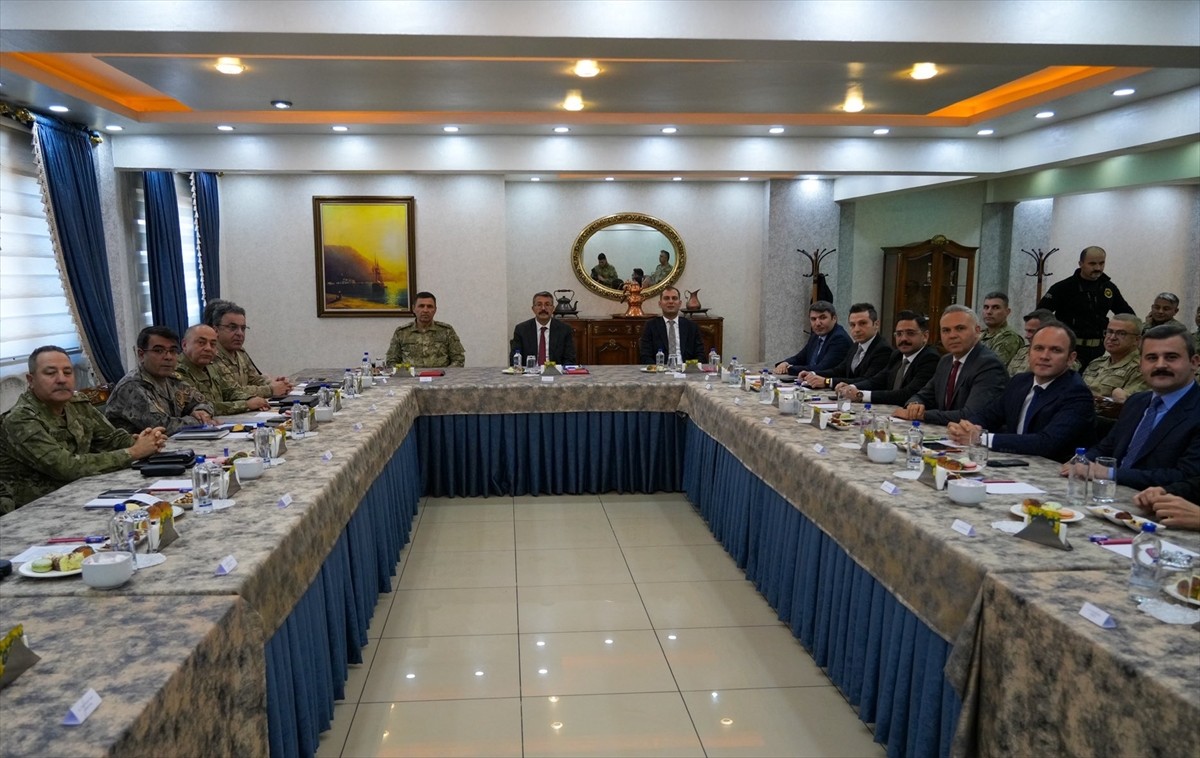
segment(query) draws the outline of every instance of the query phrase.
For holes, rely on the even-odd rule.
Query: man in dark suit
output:
[[[965,306],[951,305],[944,310],[939,323],[941,343],[948,352],[940,360],[932,379],[908,400],[905,407],[893,412],[896,417],[908,420],[922,420],[936,424],[945,424],[963,419],[979,411],[1004,390],[1008,377],[1004,366],[994,352],[980,343],[981,328],[975,313]]]
[[[966,446],[981,439],[988,448],[1001,452],[1044,456],[1061,462],[1069,459],[1078,445],[1085,440],[1092,427],[1091,410],[1091,393],[1079,374],[1069,370],[1075,359],[1075,334],[1063,324],[1051,321],[1041,326],[1035,333],[1030,346],[1030,372],[1021,373],[1011,379],[1003,394],[964,420],[948,424],[949,437],[955,443]]]
[[[893,335],[896,348],[885,367],[880,371],[852,383],[834,384],[839,396],[858,402],[895,405],[903,403],[923,387],[933,376],[940,358],[936,349],[928,346],[928,321],[925,316],[906,310],[898,313]]]
[[[673,352],[680,366],[688,360],[705,360],[704,348],[699,328],[689,319],[680,315],[682,303],[679,290],[673,287],[668,287],[661,291],[659,298],[661,317],[651,319],[645,323],[639,343],[639,362],[646,364],[654,364],[657,350],[662,350],[668,361]]]
[[[1112,430],[1095,446],[1087,451],[1092,476],[1107,474],[1114,477],[1118,484],[1138,488],[1167,485],[1200,474],[1200,387],[1193,376],[1200,361],[1194,343],[1183,327],[1164,325],[1149,330],[1142,336],[1140,366],[1150,390],[1132,395]],[[1094,461],[1099,456],[1115,457],[1117,461],[1116,470],[1106,472]],[[1069,466],[1064,466],[1060,473],[1066,477]]]
[[[809,340],[798,353],[776,364],[774,373],[796,375],[803,371],[827,372],[839,364],[850,350],[852,343],[850,336],[837,322],[837,314],[831,302],[819,300],[812,303],[809,312],[811,334]]]
[[[536,356],[538,365],[542,365],[549,361],[561,365],[571,365],[577,362],[573,329],[553,318],[555,302],[551,293],[544,291],[533,295],[532,306],[533,318],[519,323],[515,326],[509,349],[511,353],[519,351],[525,356]]]
[[[841,363],[828,372],[829,376],[823,376],[815,371],[801,372],[798,379],[811,388],[825,388],[871,376],[884,368],[889,361],[894,351],[885,339],[879,338],[879,328],[878,313],[871,303],[856,303],[851,306],[848,319],[849,332],[854,344]]]

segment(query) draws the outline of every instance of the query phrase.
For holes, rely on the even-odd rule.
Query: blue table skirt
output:
[[[952,646],[921,621],[809,519],[744,466],[718,442],[689,423],[683,489],[707,521],[714,534],[822,668],[855,707],[864,723],[875,723],[875,740],[887,744],[889,756],[948,756],[962,703],[942,672]]]
[[[335,699],[343,698],[349,663],[362,663],[367,631],[380,593],[390,591],[399,553],[408,540],[421,495],[416,440],[410,435],[401,445],[365,495],[313,582],[266,645],[268,718],[271,755],[277,758],[315,755],[320,733],[330,727]]]
[[[561,413],[436,416],[420,416],[414,424],[425,495],[441,497],[463,497],[669,491],[682,491],[684,451],[687,435],[687,418],[674,412],[565,412]]]

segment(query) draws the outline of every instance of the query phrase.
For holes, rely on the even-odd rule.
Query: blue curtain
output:
[[[184,281],[181,235],[173,173],[164,171],[148,171],[143,173],[146,220],[146,234],[149,271],[149,284],[154,325],[170,327],[181,336],[188,326],[187,304]]]
[[[89,136],[82,130],[36,114],[34,134],[41,154],[46,186],[54,213],[55,225],[72,297],[96,373],[105,381],[114,382],[124,374],[115,319],[98,189]]]
[[[193,172],[193,181],[197,212],[196,235],[200,252],[200,271],[203,283],[202,303],[220,297],[219,252],[220,248],[219,237],[220,224],[218,186],[216,174],[209,172]]]

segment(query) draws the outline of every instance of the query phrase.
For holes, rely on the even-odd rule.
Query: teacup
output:
[[[234,466],[240,482],[258,478],[264,473],[264,463],[262,458],[253,457],[235,459]]]
[[[332,421],[334,413],[334,409],[330,406],[317,406],[314,410],[314,417],[317,422],[324,423]]]
[[[898,450],[895,444],[888,442],[869,442],[867,446],[867,453],[868,457],[872,462],[881,463],[892,463],[898,456]]]
[[[121,586],[131,578],[134,568],[132,558],[128,552],[99,552],[85,558],[82,563],[82,579],[85,584],[96,589],[108,589]]]
[[[951,479],[947,484],[947,489],[952,501],[959,504],[968,505],[976,505],[982,503],[986,497],[986,485],[982,482],[970,479],[963,479]]]

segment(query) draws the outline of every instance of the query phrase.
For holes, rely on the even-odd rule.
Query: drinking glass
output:
[[[534,355],[530,355],[526,357],[526,365],[525,369],[527,373],[532,373],[536,371],[537,367],[537,357]]]
[[[891,431],[890,433],[891,420],[890,416],[884,415],[877,415],[874,420],[872,427],[873,437],[875,441],[886,443],[891,441]]]
[[[306,407],[292,414],[292,431],[293,437],[302,437],[308,432],[309,411]]]
[[[1108,477],[1108,470],[1116,468],[1116,459],[1112,457],[1098,457],[1095,462],[1104,471],[1093,477],[1092,486],[1092,498],[1095,503],[1106,504],[1114,502],[1116,497],[1116,480]]]
[[[990,451],[985,442],[987,433],[986,429],[980,429],[977,434],[972,434],[968,451],[969,460],[977,465],[979,471],[983,471],[986,467],[989,459]]]
[[[680,368],[678,358],[674,355],[672,355],[667,358],[667,362],[666,366],[669,371],[674,372],[679,371]]]

